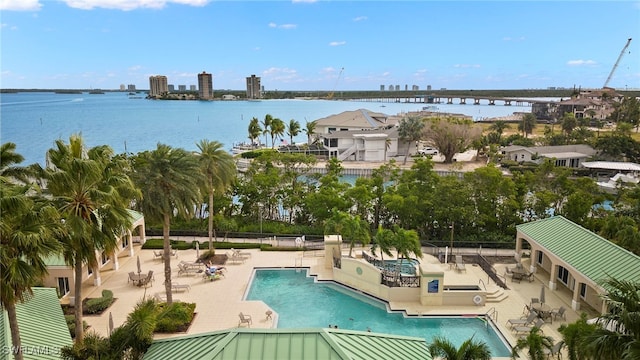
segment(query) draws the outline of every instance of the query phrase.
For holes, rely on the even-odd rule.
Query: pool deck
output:
[[[227,262],[225,278],[214,281],[204,281],[202,274],[178,275],[178,262],[183,261],[196,261],[196,250],[178,251],[178,258],[172,257],[172,284],[190,285],[173,294],[173,299],[196,304],[196,317],[186,333],[156,335],[157,339],[222,330],[239,326],[239,312],[252,316],[252,328],[271,328],[278,316],[267,317],[268,306],[260,301],[242,301],[254,268],[281,267],[309,268],[311,274],[322,280],[331,280],[331,270],[324,268],[323,252],[262,252],[256,249],[247,250],[251,255],[245,262],[233,263]],[[164,294],[164,274],[162,261],[154,257],[152,250],[143,250],[136,244],[136,256],[119,258],[119,271],[107,270],[102,272],[102,285],[95,287],[90,279],[83,284],[83,297],[99,297],[103,289],[112,290],[117,301],[100,316],[85,316],[84,320],[90,325],[89,330],[105,336],[108,332],[108,319],[111,312],[115,327],[122,325],[136,304],[145,297],[152,297],[157,293]],[[531,298],[540,296],[542,283],[548,284],[548,277],[536,275],[534,282],[508,283],[509,290],[505,290],[507,297],[502,301],[481,306],[423,306],[418,302],[401,303],[391,302],[390,307],[395,310],[403,309],[412,315],[439,315],[484,314],[495,308],[497,315],[496,325],[509,343],[516,344],[514,333],[507,327],[507,319],[522,317],[525,304],[529,304]],[[489,290],[496,286],[479,266],[466,265],[467,272],[459,272],[426,254],[421,260],[440,265],[445,274],[444,285],[480,285],[482,280]],[[553,337],[556,342],[563,339],[556,329],[562,324],[575,321],[580,315],[571,309],[569,293],[550,291],[547,286],[545,293],[546,303],[552,308],[567,307],[566,319],[547,323],[542,327],[544,334]],[[154,270],[155,280],[148,288],[134,286],[128,280],[128,272],[137,270],[136,259],[139,255],[143,273]],[[494,267],[502,274],[505,265],[498,264]],[[221,249],[217,253],[228,253]]]

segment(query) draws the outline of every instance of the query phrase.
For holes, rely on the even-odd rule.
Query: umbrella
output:
[[[137,269],[139,275],[142,272],[141,267],[141,265],[139,255],[137,257]]]
[[[113,316],[112,318],[112,314],[110,311],[109,316],[109,335],[111,335],[113,331],[114,327]]]
[[[199,260],[200,256],[199,251],[200,250],[199,246],[199,242],[197,240],[195,244],[196,252],[196,261]]]
[[[542,304],[546,303],[545,302],[545,286],[543,285],[542,284],[541,289],[540,297],[539,299]]]

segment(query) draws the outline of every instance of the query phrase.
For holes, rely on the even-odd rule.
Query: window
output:
[[[329,147],[338,147],[338,139],[329,139]]]
[[[559,266],[558,275],[558,280],[559,280],[563,283],[568,286],[569,271],[568,270],[561,266]]]
[[[563,160],[556,160],[556,166],[560,166],[565,167],[567,166],[567,162],[566,159],[561,159]]]
[[[101,255],[101,264],[103,265],[109,262],[109,256],[105,253],[107,252],[102,252]]]
[[[329,127],[328,130],[329,133],[336,131],[336,128],[334,127]]]
[[[93,272],[93,268],[92,270],[91,266],[88,266],[87,272],[88,276],[91,276]]]
[[[69,293],[70,289],[69,284],[69,280],[66,276],[62,278],[57,278],[58,288],[58,292],[60,296],[63,296]]]
[[[586,294],[587,288],[585,283],[581,283],[580,286],[580,297],[584,299],[586,296]]]
[[[129,244],[130,240],[129,235],[126,235],[122,237],[122,247],[123,249],[129,246]]]
[[[542,265],[543,263],[543,252],[541,251],[537,251],[537,264],[538,264]]]

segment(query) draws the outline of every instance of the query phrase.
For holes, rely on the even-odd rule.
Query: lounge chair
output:
[[[164,253],[162,250],[156,251],[157,250],[153,250],[154,258],[162,258]]]
[[[556,309],[552,309],[550,312],[551,316],[555,319],[559,318],[557,317],[561,317],[565,320],[566,320],[566,316],[565,312],[566,310],[564,306],[559,307],[561,308]]]
[[[247,324],[247,325],[249,328],[252,322],[252,319],[250,315],[245,315],[241,312],[240,311],[239,316],[240,320],[238,326],[239,327],[243,324]]]
[[[525,318],[513,319],[508,319],[507,324],[512,328],[516,326],[526,326],[534,322],[534,321],[537,317],[537,313],[534,311],[530,311],[529,315]]]
[[[548,348],[543,348],[543,353],[549,358],[553,356],[560,358],[561,354],[561,350],[564,345],[564,341],[560,341],[555,344],[554,345],[551,350],[547,349]]]
[[[455,262],[455,267],[457,271],[462,272],[460,271],[465,271],[466,273],[466,267],[462,259],[462,256],[460,255],[456,255]]]
[[[531,331],[534,327],[540,329],[541,329],[542,325],[544,325],[544,320],[542,319],[538,319],[533,326],[517,326],[512,329],[518,334],[521,335],[525,335],[531,332]]]
[[[190,285],[186,284],[172,283],[172,291],[189,291],[190,289]]]

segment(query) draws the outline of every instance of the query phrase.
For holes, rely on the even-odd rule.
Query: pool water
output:
[[[385,303],[332,282],[316,282],[313,277],[309,277],[306,270],[282,269],[257,269],[244,300],[260,300],[264,302],[278,314],[278,328],[309,328],[320,327],[325,328],[335,324],[342,329],[365,331],[369,329],[374,332],[425,338],[429,343],[434,336],[444,336],[457,346],[472,337],[489,345],[493,357],[510,357],[510,351],[492,327],[483,319],[475,317],[404,317],[402,313],[388,313]]]
[[[389,260],[384,260],[384,267],[386,270],[395,271],[399,266],[401,274],[416,275],[416,267],[419,263],[419,261],[415,259],[406,259],[400,260],[393,259]]]

